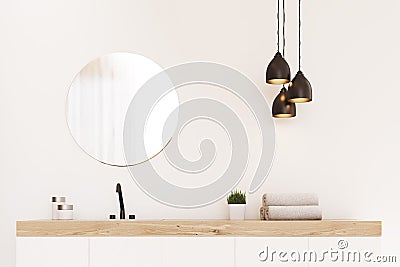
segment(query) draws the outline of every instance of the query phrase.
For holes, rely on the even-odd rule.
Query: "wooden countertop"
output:
[[[169,220],[147,221],[77,221],[40,220],[36,221],[16,221],[16,236],[21,237],[99,237],[124,236],[234,236],[269,237],[334,237],[355,236],[359,237],[376,236],[381,236],[382,228],[382,223],[378,221],[331,220],[313,221],[271,221],[249,220],[242,221],[220,220]]]

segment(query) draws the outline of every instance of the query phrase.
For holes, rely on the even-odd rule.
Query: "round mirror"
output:
[[[127,163],[124,155],[123,134],[126,113],[131,102],[142,86],[153,76],[163,71],[161,67],[151,60],[143,56],[130,53],[113,53],[98,58],[90,62],[76,75],[69,89],[66,107],[67,122],[71,133],[78,145],[90,156],[103,163],[115,166],[125,166],[134,165],[145,161],[158,154],[168,142],[162,134],[167,120],[169,124],[167,133],[172,137],[173,133],[172,128],[177,125],[178,118],[176,113],[179,106],[178,97],[174,89],[155,103],[151,113],[147,115],[146,129],[143,133],[142,128],[138,127],[138,132],[131,137],[139,140],[132,140],[132,146],[125,148],[131,150],[129,154],[134,154]],[[145,150],[135,150],[135,144],[142,141],[145,145]],[[136,112],[141,112],[139,107]],[[129,124],[134,125],[135,121]]]

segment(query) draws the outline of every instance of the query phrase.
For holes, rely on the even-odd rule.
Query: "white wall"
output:
[[[206,0],[202,1],[157,0],[135,1],[88,1],[13,0],[0,2],[0,192],[0,261],[2,266],[13,266],[15,261],[15,220],[49,218],[49,197],[54,194],[65,194],[76,204],[78,219],[105,218],[109,212],[115,212],[116,201],[115,186],[117,181],[122,182],[128,211],[136,213],[139,218],[224,218],[228,215],[224,200],[205,208],[184,210],[163,206],[143,194],[131,179],[126,169],[102,165],[83,153],[70,136],[65,119],[65,101],[69,84],[82,66],[97,56],[116,51],[128,51],[143,54],[165,67],[184,62],[197,60],[218,62],[236,68],[252,79],[271,103],[279,88],[264,85],[264,69],[275,52],[275,1]],[[250,197],[249,217],[255,217],[263,191],[309,191],[319,193],[325,218],[383,219],[384,225],[384,247],[386,253],[399,253],[396,241],[400,238],[398,206],[398,159],[400,127],[397,103],[400,93],[397,82],[400,40],[398,33],[400,2],[394,0],[320,1],[303,1],[303,69],[314,87],[314,102],[299,106],[297,119],[276,121],[277,151],[274,165],[267,181],[257,193]],[[296,1],[288,1],[287,57],[292,67],[292,72],[296,72]]]

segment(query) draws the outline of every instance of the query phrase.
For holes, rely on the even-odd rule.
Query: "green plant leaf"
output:
[[[230,204],[246,204],[246,193],[243,193],[239,190],[240,191],[236,190],[230,193],[227,198],[227,203]]]

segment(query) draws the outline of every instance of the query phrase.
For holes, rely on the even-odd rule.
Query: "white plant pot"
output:
[[[245,218],[245,214],[246,204],[229,204],[229,210],[230,220],[244,220]]]

